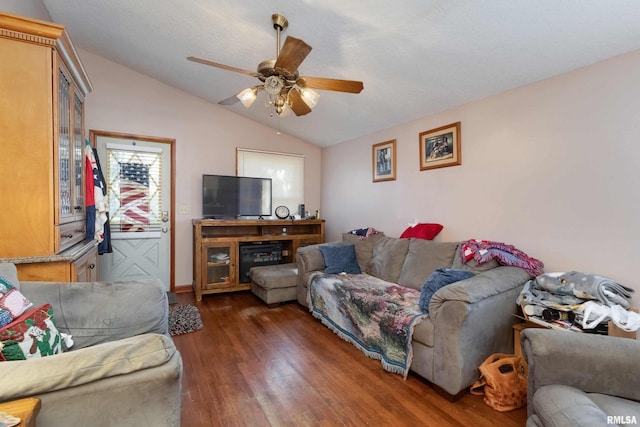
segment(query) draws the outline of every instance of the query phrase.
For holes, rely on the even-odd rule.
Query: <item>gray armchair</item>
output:
[[[159,280],[145,280],[125,282],[66,283],[48,282],[17,282],[15,265],[0,262],[0,275],[11,278],[22,294],[36,306],[49,302],[53,309],[53,319],[58,331],[73,335],[74,345],[67,352],[41,358],[0,363],[0,403],[26,397],[38,397],[42,404],[37,420],[38,426],[171,426],[180,426],[182,359],[168,333],[168,306],[165,288]]]
[[[599,426],[640,423],[640,341],[631,339],[555,330],[529,328],[522,331],[521,336],[522,351],[529,365],[528,376],[528,415],[527,426]]]

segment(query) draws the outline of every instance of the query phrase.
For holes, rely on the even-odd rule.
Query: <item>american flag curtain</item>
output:
[[[149,166],[138,163],[126,163],[120,162],[120,193],[122,214],[120,219],[121,227],[121,231],[146,231],[150,223],[149,212],[150,214],[149,181]]]
[[[107,169],[107,190],[110,210],[113,214],[110,219],[112,232],[121,232],[134,233],[159,231],[161,222],[161,190],[162,152],[147,151],[147,147],[107,147],[108,164]]]

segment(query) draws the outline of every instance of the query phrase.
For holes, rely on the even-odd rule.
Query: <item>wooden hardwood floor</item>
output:
[[[368,358],[352,345],[342,340],[309,314],[305,308],[293,302],[270,309],[250,292],[204,296],[201,302],[195,302],[192,293],[178,293],[178,303],[198,306],[205,326],[200,331],[173,337],[184,362],[182,417],[182,426],[473,426],[525,426],[526,408],[506,413],[497,412],[486,406],[481,397],[468,394],[453,404],[437,394],[429,383],[411,373],[405,382],[401,376],[383,371],[379,361]]]

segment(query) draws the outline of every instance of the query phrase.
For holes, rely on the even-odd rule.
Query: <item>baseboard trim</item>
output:
[[[181,285],[175,287],[175,293],[183,293],[192,292],[193,290],[192,285]]]

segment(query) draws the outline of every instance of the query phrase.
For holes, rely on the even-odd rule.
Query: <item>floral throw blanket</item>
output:
[[[419,308],[420,291],[399,286],[365,274],[330,274],[318,273],[312,277],[309,287],[309,308],[313,316],[321,320],[323,324],[345,340],[352,343],[369,357],[380,360],[384,369],[390,372],[401,374],[406,378],[410,367],[413,353],[411,343],[414,326],[427,316]]]

